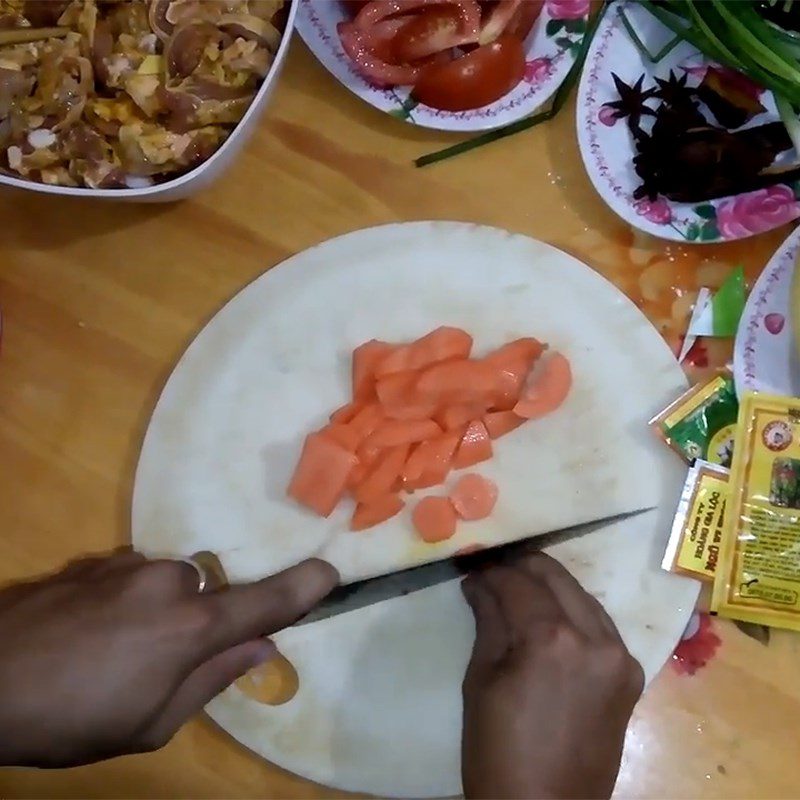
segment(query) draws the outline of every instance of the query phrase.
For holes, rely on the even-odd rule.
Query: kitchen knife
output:
[[[507,562],[518,556],[605,529],[612,524],[652,510],[650,507],[601,518],[585,523],[536,535],[494,547],[486,547],[475,552],[413,567],[376,577],[338,586],[310,612],[294,624],[301,625],[318,621],[396,597],[406,595],[463,576],[471,571]],[[227,588],[228,580],[219,558],[208,550],[193,554],[191,560],[204,570],[207,584],[205,591],[213,591]]]
[[[606,517],[589,522],[541,534],[494,547],[487,547],[472,553],[429,563],[380,576],[338,586],[309,613],[294,625],[301,625],[318,621],[396,597],[406,595],[463,576],[471,571],[506,562],[518,556],[602,530],[614,523],[636,516],[652,509],[651,507]]]

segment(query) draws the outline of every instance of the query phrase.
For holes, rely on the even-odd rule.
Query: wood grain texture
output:
[[[452,219],[494,225],[537,237],[571,252],[613,280],[638,303],[672,344],[676,343],[698,286],[719,284],[732,263],[743,262],[750,277],[756,276],[787,231],[778,231],[745,243],[696,248],[668,245],[634,234],[605,208],[583,174],[574,134],[574,114],[567,108],[553,123],[434,167],[415,171],[411,159],[454,140],[450,136],[416,129],[368,107],[332,80],[297,39],[272,103],[254,139],[223,180],[194,200],[167,206],[140,206],[42,197],[26,193],[0,194],[0,304],[4,325],[0,371],[0,582],[47,571],[80,553],[103,551],[128,541],[131,485],[138,451],[155,399],[177,358],[206,320],[240,288],[287,256],[343,232],[387,222],[421,219]],[[617,794],[626,797],[784,797],[797,793],[795,769],[800,708],[798,637],[775,631],[767,647],[720,621],[721,646],[715,658],[694,676],[679,676],[667,667],[641,704],[632,727]],[[65,772],[0,771],[0,797],[105,798],[179,797],[184,798],[314,798],[334,795],[254,758],[203,719],[191,722],[164,751]],[[707,348],[710,363],[725,361],[728,344],[714,343]]]

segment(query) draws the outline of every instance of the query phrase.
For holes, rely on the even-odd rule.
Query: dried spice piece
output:
[[[698,202],[756,189],[800,177],[800,165],[773,166],[778,155],[792,147],[792,142],[782,123],[770,123],[734,132],[708,122],[702,111],[698,91],[688,86],[686,76],[678,78],[671,72],[667,80],[657,80],[655,88],[643,89],[643,74],[631,87],[613,74],[620,99],[609,104],[619,120],[625,118],[635,143],[634,169],[642,181],[633,198],[655,201],[659,195],[678,202]],[[642,128],[642,119],[650,116],[654,121],[649,133]],[[734,93],[717,103],[718,111],[724,101],[730,107]],[[748,115],[752,109],[752,99],[748,97],[748,107],[741,112]],[[705,86],[706,94],[712,90],[713,81]],[[648,101],[659,102],[655,107],[647,105]]]

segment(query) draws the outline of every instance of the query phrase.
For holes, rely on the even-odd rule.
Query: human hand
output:
[[[463,784],[466,798],[610,798],[619,770],[626,728],[643,687],[643,672],[638,662],[630,655],[609,615],[557,561],[539,552],[508,566],[499,566],[468,576],[461,586],[476,618],[476,641],[464,682],[464,727],[462,749]]]
[[[338,583],[338,576],[332,565],[313,559],[262,581],[199,595],[196,569],[185,561],[149,561],[139,553],[127,552],[104,558],[90,558],[70,564],[64,571],[44,580],[11,586],[0,592],[0,765],[66,767],[129,753],[150,751],[164,745],[184,722],[238,677],[276,654],[275,646],[263,636],[291,624],[306,613]]]

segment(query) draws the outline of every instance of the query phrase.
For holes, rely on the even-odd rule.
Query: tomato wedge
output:
[[[422,69],[411,93],[418,101],[433,108],[448,111],[461,111],[482,107],[497,100],[514,88],[522,78],[525,70],[525,55],[521,41],[513,36],[503,35],[490,44],[484,45],[448,63],[430,65]]]
[[[351,17],[355,17],[365,5],[367,5],[370,0],[340,0],[342,4],[349,13]]]
[[[391,40],[383,40],[375,34],[375,26],[368,30],[359,29],[353,22],[340,22],[337,28],[344,51],[352,61],[358,72],[367,80],[375,85],[383,87],[389,86],[415,84],[424,67],[431,64],[430,60],[413,65],[407,64],[393,64],[387,57],[386,50],[391,48]]]
[[[487,44],[495,40],[501,35],[505,34],[513,36],[524,42],[542,8],[543,0],[499,0],[486,17],[482,24],[479,39],[479,44]]]
[[[543,6],[543,0],[522,0],[521,4],[505,29],[504,33],[515,37],[524,43],[540,14]]]
[[[473,32],[463,32],[462,16],[453,3],[425,9],[413,16],[410,22],[397,33],[393,41],[393,50],[396,60],[400,63],[416,61],[445,50],[475,42]]]
[[[480,28],[481,13],[477,0],[372,0],[359,12],[354,21],[357,27],[365,29],[386,18],[416,11],[426,7],[452,5],[459,13],[463,22],[462,33],[471,37],[470,41],[477,41]]]

